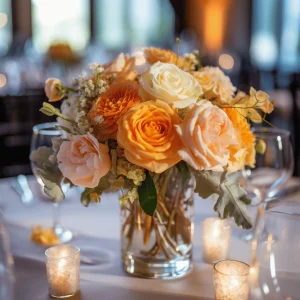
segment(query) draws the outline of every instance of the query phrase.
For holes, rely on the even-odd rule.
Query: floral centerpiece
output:
[[[103,192],[120,190],[122,251],[124,268],[130,273],[140,276],[159,278],[181,276],[191,268],[193,224],[193,198],[194,192],[206,199],[214,193],[217,197],[214,209],[220,218],[232,217],[238,226],[249,230],[252,225],[245,206],[251,202],[239,183],[239,170],[255,165],[256,140],[247,121],[262,122],[265,115],[272,112],[273,106],[267,93],[251,89],[249,94],[238,92],[226,75],[217,67],[201,67],[197,51],[180,56],[171,51],[154,48],[146,48],[143,53],[144,65],[137,65],[136,56],[121,54],[113,61],[104,65],[96,63],[89,65],[89,74],[83,73],[76,79],[71,87],[64,86],[60,80],[52,78],[46,81],[45,91],[50,103],[62,100],[61,111],[57,110],[49,103],[43,103],[42,112],[50,116],[56,115],[58,124],[63,133],[61,138],[53,140],[53,149],[42,148],[31,154],[31,159],[38,162],[39,172],[44,184],[44,191],[56,201],[60,201],[64,196],[60,184],[65,181],[84,188],[81,197],[82,205],[87,206],[92,202],[100,202]]]

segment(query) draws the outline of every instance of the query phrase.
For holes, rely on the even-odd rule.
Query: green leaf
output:
[[[41,178],[44,184],[44,191],[48,196],[52,198],[53,202],[57,203],[63,200],[64,198],[64,194],[61,188],[60,183],[52,181],[47,179],[47,173],[45,176],[45,173],[41,173]]]
[[[40,108],[40,111],[46,115],[48,116],[52,116],[55,114],[53,112],[45,108]]]
[[[219,196],[215,205],[214,209],[218,214],[221,219],[228,218],[232,217],[237,225],[245,229],[250,229],[253,225],[250,217],[247,211],[247,205],[251,203],[251,201],[248,197],[246,192],[242,189],[239,182],[240,178],[239,172],[232,173],[224,172],[202,171],[194,171],[193,172],[196,179],[196,185],[195,192],[199,194],[199,196],[205,199],[206,198],[213,194],[218,194]]]
[[[242,189],[239,183],[240,176],[238,172],[236,172],[227,175],[220,186],[221,193],[214,207],[214,209],[218,214],[221,219],[233,217],[236,224],[244,229],[249,229],[253,227],[251,218],[248,214],[247,210],[247,206],[252,202],[248,197],[246,192]]]
[[[220,186],[222,173],[218,172],[208,171],[197,171],[193,171],[195,177],[196,183],[196,185],[195,192],[198,193],[201,198],[205,199],[209,197],[213,194],[217,192],[218,187]]]
[[[152,217],[154,213],[157,205],[157,194],[155,185],[153,180],[149,172],[147,170],[146,174],[146,178],[142,183],[142,185],[138,187],[139,201],[141,207],[146,214]]]
[[[180,161],[180,162],[176,164],[176,166],[182,178],[182,188],[183,190],[185,186],[188,181],[191,177],[191,173],[187,165],[184,161]]]

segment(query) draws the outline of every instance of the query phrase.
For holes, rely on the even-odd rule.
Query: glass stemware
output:
[[[247,168],[243,173],[243,175],[246,180],[246,188],[253,192],[252,202],[248,207],[254,222],[255,222],[257,214],[258,205],[267,199],[269,193],[279,187],[291,177],[294,166],[294,160],[293,151],[291,143],[289,131],[279,129],[270,127],[259,127],[252,130],[258,140],[261,140],[265,146],[265,151],[261,154],[257,152],[256,155],[256,162],[254,168]],[[253,230],[243,235],[243,239],[250,241],[253,237]]]
[[[300,277],[300,205],[300,200],[290,200],[283,199],[274,201],[265,201],[259,208],[259,214],[255,230],[255,235],[252,244],[252,256],[250,274],[249,278],[251,290],[251,299],[260,300],[264,300],[299,299]]]
[[[33,133],[31,143],[31,151],[37,150],[40,146],[52,147],[52,138],[56,137],[60,137],[63,133],[58,129],[56,127],[57,123],[44,123],[33,126]],[[63,228],[60,223],[59,210],[59,203],[53,203],[53,227],[57,235],[62,243],[69,242],[73,237],[73,233],[68,229]],[[41,187],[42,192],[44,197],[49,198],[43,191],[44,184],[36,168],[36,165],[34,161],[31,161],[31,166],[33,173]],[[62,183],[62,190],[66,193],[70,185]]]
[[[14,264],[12,255],[10,249],[9,235],[5,225],[2,213],[0,212],[0,299],[4,299],[11,300],[13,299],[14,285],[14,269],[13,264]]]

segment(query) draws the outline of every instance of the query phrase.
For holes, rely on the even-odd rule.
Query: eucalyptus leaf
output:
[[[155,185],[153,179],[148,171],[147,173],[146,171],[146,178],[142,183],[142,185],[138,187],[139,201],[141,207],[146,214],[152,217],[154,213],[157,205],[157,193]]]
[[[199,196],[205,199],[206,198],[213,194],[218,194],[219,196],[214,207],[214,209],[218,214],[221,219],[232,217],[237,225],[245,229],[250,229],[253,225],[250,217],[247,211],[247,205],[251,203],[251,201],[248,197],[246,192],[242,189],[239,182],[240,178],[240,174],[236,171],[235,173],[206,171],[197,171],[193,171],[196,181],[196,185],[195,192],[199,194]]]
[[[64,194],[61,188],[61,183],[63,179],[63,175],[59,169],[57,163],[53,163],[48,159],[55,154],[52,148],[40,147],[36,150],[31,152],[30,156],[30,160],[34,162],[36,169],[36,171],[41,178],[44,184],[44,192],[51,198],[53,202],[61,202],[64,198]]]
[[[40,175],[44,185],[44,191],[48,196],[52,198],[53,202],[57,203],[63,200],[64,198],[64,194],[61,188],[60,183],[54,182],[45,178],[42,174]]]
[[[245,229],[249,229],[253,227],[251,218],[248,214],[247,210],[247,206],[252,202],[248,197],[247,193],[241,187],[239,183],[240,178],[238,172],[227,175],[220,186],[221,193],[214,207],[214,209],[218,214],[221,219],[232,217],[234,218],[235,223]]]
[[[198,193],[201,198],[205,199],[216,193],[221,183],[221,179],[222,173],[218,172],[208,171],[195,171],[195,169],[193,173],[196,181],[196,185],[195,192]]]

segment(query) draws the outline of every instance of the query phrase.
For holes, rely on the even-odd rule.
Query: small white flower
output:
[[[94,119],[94,121],[95,121],[97,125],[101,125],[104,121],[104,119],[102,115],[98,115],[100,116],[96,116]]]

